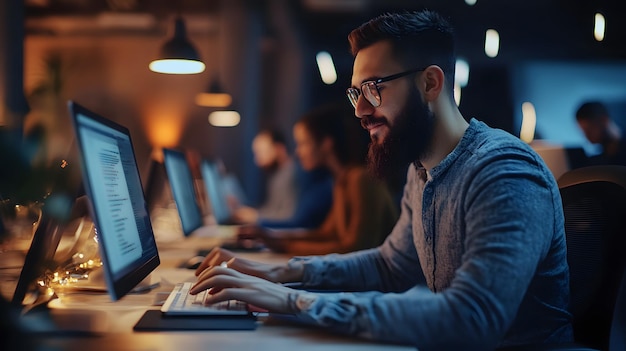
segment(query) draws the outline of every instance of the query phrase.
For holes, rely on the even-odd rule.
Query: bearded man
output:
[[[369,131],[371,142],[369,154],[370,169],[379,177],[408,166],[400,218],[385,242],[378,248],[341,255],[294,257],[285,265],[267,265],[236,257],[229,252],[219,249],[210,253],[197,271],[198,279],[192,293],[211,288],[209,302],[238,299],[274,312],[295,314],[300,320],[339,332],[384,342],[411,344],[422,350],[488,350],[502,347],[525,346],[536,350],[546,344],[572,341],[571,315],[568,311],[569,280],[561,199],[555,180],[541,158],[519,139],[504,131],[491,128],[476,119],[465,120],[453,99],[455,55],[452,28],[439,14],[427,11],[383,14],[356,28],[348,37],[354,56],[352,86],[346,92],[363,127]],[[319,293],[291,289],[275,282],[301,282],[303,289],[343,291],[339,293]],[[224,261],[228,261],[228,268],[218,266]]]

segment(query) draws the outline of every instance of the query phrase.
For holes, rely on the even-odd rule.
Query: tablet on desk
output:
[[[255,330],[257,326],[257,322],[255,316],[164,316],[160,310],[148,310],[133,328],[134,331],[182,331],[205,330]]]

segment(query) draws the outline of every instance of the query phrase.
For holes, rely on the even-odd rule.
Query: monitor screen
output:
[[[203,160],[201,167],[202,176],[204,181],[211,208],[212,213],[216,220],[217,224],[230,224],[232,220],[232,215],[229,207],[224,189],[221,185],[221,177],[217,163],[206,160]]]
[[[114,122],[104,118],[71,101],[69,107],[77,139],[82,169],[83,181],[89,201],[92,219],[95,225],[107,288],[112,300],[118,300],[131,290],[159,265],[160,261],[147,207],[143,192],[131,138],[128,129]]]
[[[170,186],[179,215],[184,235],[188,236],[196,229],[202,226],[203,220],[201,212],[198,203],[197,203],[193,177],[185,155],[182,151],[164,148],[163,150],[165,167]]]

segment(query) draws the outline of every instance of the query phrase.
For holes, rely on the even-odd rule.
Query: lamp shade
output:
[[[208,119],[209,123],[213,126],[218,127],[232,127],[236,126],[240,123],[240,119],[241,119],[240,115],[237,111],[233,110],[217,110],[219,111],[214,111],[209,114]]]
[[[194,74],[203,72],[205,68],[205,64],[201,60],[197,51],[187,38],[185,24],[182,18],[178,17],[175,21],[175,29],[173,38],[166,42],[162,48],[160,58],[151,62],[149,66],[150,70],[160,73],[173,74]]]
[[[195,100],[197,105],[201,106],[210,107],[227,107],[232,103],[232,99],[231,95],[223,91],[221,87],[217,78],[214,78],[211,83],[208,92],[202,92],[197,94]]]

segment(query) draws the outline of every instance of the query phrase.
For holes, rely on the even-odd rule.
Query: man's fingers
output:
[[[190,294],[196,294],[204,290],[212,288],[222,289],[226,288],[235,287],[241,286],[243,282],[240,277],[219,272],[215,272],[219,270],[221,271],[228,270],[227,268],[215,267],[211,269],[204,272],[202,277],[194,284],[190,290]]]
[[[236,276],[240,276],[240,273],[233,269],[228,268],[220,266],[213,266],[209,269],[205,269],[198,277],[198,281],[205,280],[215,276],[221,275]]]
[[[213,294],[208,295],[205,299],[205,304],[210,304],[217,303],[222,301],[233,300],[244,301],[248,302],[253,300],[255,295],[259,293],[254,290],[248,288],[235,287],[231,288],[226,288],[219,291]]]
[[[249,260],[243,259],[237,257],[233,257],[226,262],[228,267],[248,275],[256,276],[259,277],[259,268],[264,266],[264,264],[259,262],[254,262]]]
[[[230,251],[226,250],[216,247],[206,256],[204,260],[195,271],[195,275],[198,276],[207,268],[218,265],[222,262],[227,261],[234,257],[234,256]]]

